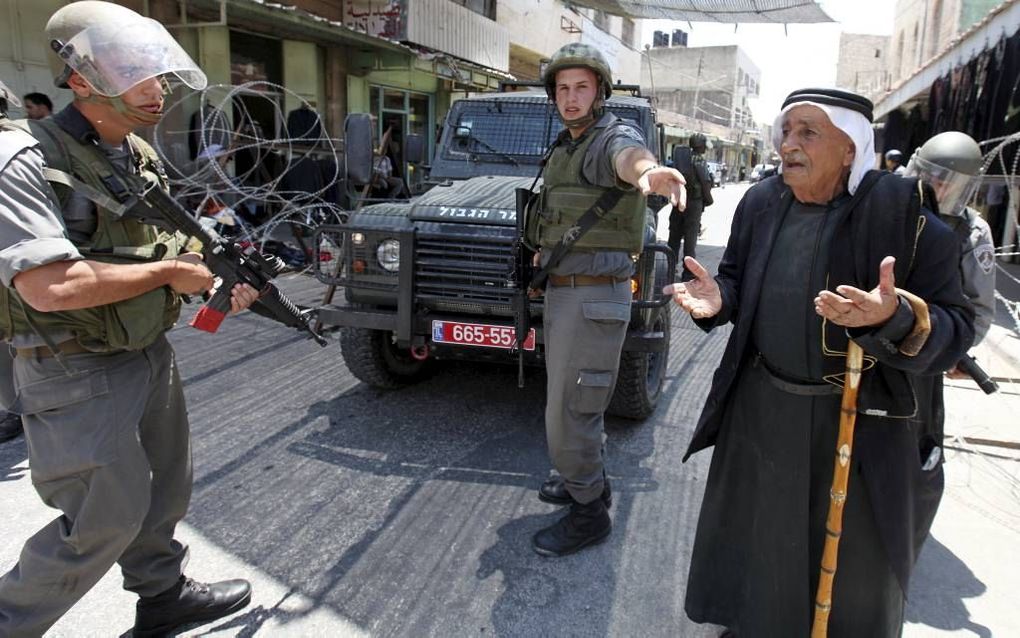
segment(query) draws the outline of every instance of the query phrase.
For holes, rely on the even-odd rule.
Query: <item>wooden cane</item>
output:
[[[815,611],[811,638],[825,638],[832,603],[831,598],[837,563],[838,546],[842,531],[843,509],[846,500],[854,431],[857,413],[856,408],[864,352],[858,344],[850,339],[846,356],[844,388],[843,388],[837,445],[828,513],[826,523],[826,532],[815,604]]]
[[[825,638],[832,603],[831,599],[838,554],[838,546],[842,532],[843,510],[847,495],[853,441],[857,412],[857,398],[863,362],[863,351],[857,343],[850,339],[846,356],[845,376],[836,453],[826,526],[826,532],[815,604],[815,613],[811,637],[816,638]],[[912,357],[918,354],[931,332],[930,316],[926,302],[910,292],[897,288],[896,292],[910,304],[915,320],[914,326],[899,348],[901,354]]]

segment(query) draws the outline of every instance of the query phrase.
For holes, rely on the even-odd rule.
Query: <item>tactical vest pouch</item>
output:
[[[81,145],[51,119],[19,123],[13,126],[34,136],[43,152],[47,168],[44,174],[58,194],[61,206],[66,204],[71,188],[68,175],[102,195],[95,200],[97,229],[84,246],[76,242],[80,252],[87,259],[110,263],[138,263],[174,258],[183,250],[187,238],[178,233],[170,234],[107,210],[106,205],[119,207],[107,178],[110,172],[105,159],[95,150]],[[46,332],[71,332],[82,346],[96,352],[139,350],[149,345],[176,322],[180,311],[180,299],[169,287],[162,287],[130,299],[108,305],[74,310],[43,313],[25,307],[13,289],[0,290],[0,330],[7,341],[15,334],[31,334],[35,331],[23,313],[31,313],[33,323]],[[129,141],[142,175],[165,186],[165,178],[154,150],[140,139],[130,136]]]
[[[528,239],[532,244],[545,248],[555,247],[565,232],[574,225],[605,191],[604,188],[576,185],[558,185],[542,189],[534,208],[534,213],[528,216]],[[620,251],[636,254],[643,250],[647,222],[646,198],[636,190],[627,192],[614,207],[607,211],[592,228],[573,245],[572,250],[589,251],[607,250]]]
[[[93,314],[90,330],[71,329],[83,346],[95,351],[139,350],[151,344],[164,332],[172,327],[179,317],[181,305],[179,296],[170,289],[164,286],[138,296],[103,306],[74,311],[80,313]],[[166,244],[158,243],[152,246],[133,248],[116,247],[110,252],[82,249],[82,255],[89,259],[109,263],[143,263],[158,260],[168,255]],[[170,257],[177,256],[175,251]]]

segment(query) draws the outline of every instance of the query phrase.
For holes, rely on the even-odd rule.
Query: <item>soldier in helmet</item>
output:
[[[533,536],[533,550],[544,556],[563,556],[605,539],[612,529],[607,507],[611,501],[603,463],[603,415],[614,390],[622,347],[630,317],[632,256],[641,250],[647,218],[646,196],[652,192],[668,197],[673,205],[685,206],[684,178],[675,169],[659,166],[640,132],[604,109],[612,90],[611,70],[598,49],[577,42],[560,48],[552,57],[543,75],[547,94],[554,103],[565,128],[556,141],[543,172],[542,209],[528,220],[528,240],[539,250],[535,260],[551,272],[545,292],[544,324],[547,376],[546,428],[550,457],[559,474],[543,484],[538,495],[543,501],[570,506],[567,516]],[[591,230],[580,237],[557,263],[549,262],[567,231],[577,228],[580,218],[597,203],[605,212]]]
[[[173,351],[164,334],[178,318],[181,295],[210,291],[214,278],[196,253],[182,253],[182,239],[118,214],[123,191],[109,164],[116,163],[166,188],[166,177],[155,151],[132,131],[161,120],[167,83],[180,80],[194,88],[205,87],[206,78],[161,24],[113,3],[86,0],[61,7],[48,21],[45,32],[57,86],[73,92],[73,103],[49,119],[5,123],[0,129],[0,333],[14,350],[15,409],[23,414],[32,482],[44,502],[62,513],[25,542],[17,564],[0,579],[0,636],[41,636],[116,563],[120,565],[126,589],[139,595],[134,636],[163,635],[184,624],[219,618],[248,604],[251,586],[243,579],[204,585],[182,575],[188,549],[174,538],[175,527],[187,510],[192,482],[189,425]],[[236,312],[251,305],[258,295],[250,286],[232,289],[232,309]]]
[[[682,268],[681,281],[687,281],[694,278],[683,264],[683,257],[696,258],[696,246],[701,226],[701,219],[705,207],[714,203],[711,193],[713,183],[704,156],[707,146],[707,139],[703,134],[697,133],[689,138],[689,154],[685,152],[678,153],[674,161],[686,180],[687,196],[687,205],[684,211],[673,206],[670,216],[668,244],[677,256]]]
[[[974,345],[978,344],[987,334],[995,314],[995,260],[992,236],[988,223],[968,204],[980,183],[983,160],[979,145],[969,136],[961,132],[952,131],[938,134],[917,149],[906,167],[905,175],[919,178],[934,188],[940,219],[953,229],[960,240],[961,255],[960,266],[964,292],[973,305],[976,313],[974,325],[975,331]],[[953,369],[948,373],[952,377],[965,376]]]
[[[902,152],[896,149],[891,149],[885,153],[884,157],[886,170],[898,175],[903,175],[905,169],[902,164],[903,160],[903,156]]]

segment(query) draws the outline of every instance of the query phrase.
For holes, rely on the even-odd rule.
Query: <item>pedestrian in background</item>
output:
[[[39,92],[34,92],[24,95],[24,106],[28,118],[34,120],[38,120],[52,115],[53,106],[52,102],[48,96]]]
[[[154,150],[132,131],[161,121],[166,82],[179,79],[195,89],[205,87],[207,79],[162,25],[117,4],[85,0],[59,8],[44,28],[56,85],[73,91],[73,103],[51,118],[4,124],[0,136],[0,333],[16,350],[14,373],[17,401],[14,409],[23,413],[32,483],[44,502],[62,513],[25,542],[16,564],[0,580],[0,637],[40,637],[116,564],[120,565],[126,589],[139,595],[133,636],[164,636],[183,624],[213,620],[240,609],[250,601],[250,585],[243,579],[203,585],[183,576],[188,549],[174,538],[175,527],[187,511],[192,485],[190,434],[184,397],[172,349],[164,334],[179,316],[181,295],[198,295],[213,288],[213,276],[196,253],[181,254],[184,240],[111,210],[127,189],[110,167],[116,165],[166,189],[166,175]],[[234,286],[231,303],[234,313],[249,306],[258,296],[250,286]]]
[[[849,338],[864,350],[864,362],[856,405],[856,424],[828,628],[831,638],[891,638],[901,635],[905,599],[915,561],[932,522],[943,489],[941,422],[917,410],[941,393],[941,373],[956,364],[973,340],[973,311],[960,286],[958,239],[933,213],[921,207],[916,181],[871,169],[874,155],[871,102],[859,95],[833,89],[804,89],[788,95],[772,130],[782,157],[782,179],[768,179],[750,188],[738,206],[717,276],[713,279],[695,259],[686,260],[697,279],[666,288],[704,331],[732,322],[734,327],[686,456],[714,446],[692,554],[685,607],[691,620],[725,626],[736,636],[809,636],[829,510]],[[900,347],[923,327],[929,315],[931,330],[919,351]]]

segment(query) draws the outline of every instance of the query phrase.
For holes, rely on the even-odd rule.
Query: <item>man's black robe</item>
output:
[[[807,383],[839,382],[847,332],[814,316],[813,299],[818,290],[849,284],[868,291],[876,285],[881,257],[897,255],[897,285],[928,300],[934,330],[921,353],[911,359],[898,353],[896,346],[913,325],[913,314],[904,302],[890,322],[878,328],[850,331],[868,356],[858,407],[871,413],[860,415],[830,622],[830,636],[898,636],[910,570],[933,517],[942,488],[941,465],[924,472],[920,465],[942,438],[928,410],[941,389],[939,374],[967,349],[973,337],[973,313],[963,295],[955,266],[956,250],[952,233],[916,204],[916,182],[872,171],[853,199],[844,198],[825,208],[796,205],[780,177],[766,180],[746,194],[735,215],[730,240],[717,276],[725,306],[715,318],[698,322],[705,330],[730,320],[736,323],[688,454],[716,444],[694,550],[685,609],[694,620],[725,625],[746,636],[796,636],[809,634],[829,497],[839,413],[839,394],[796,395],[777,389],[765,367],[786,378]]]

